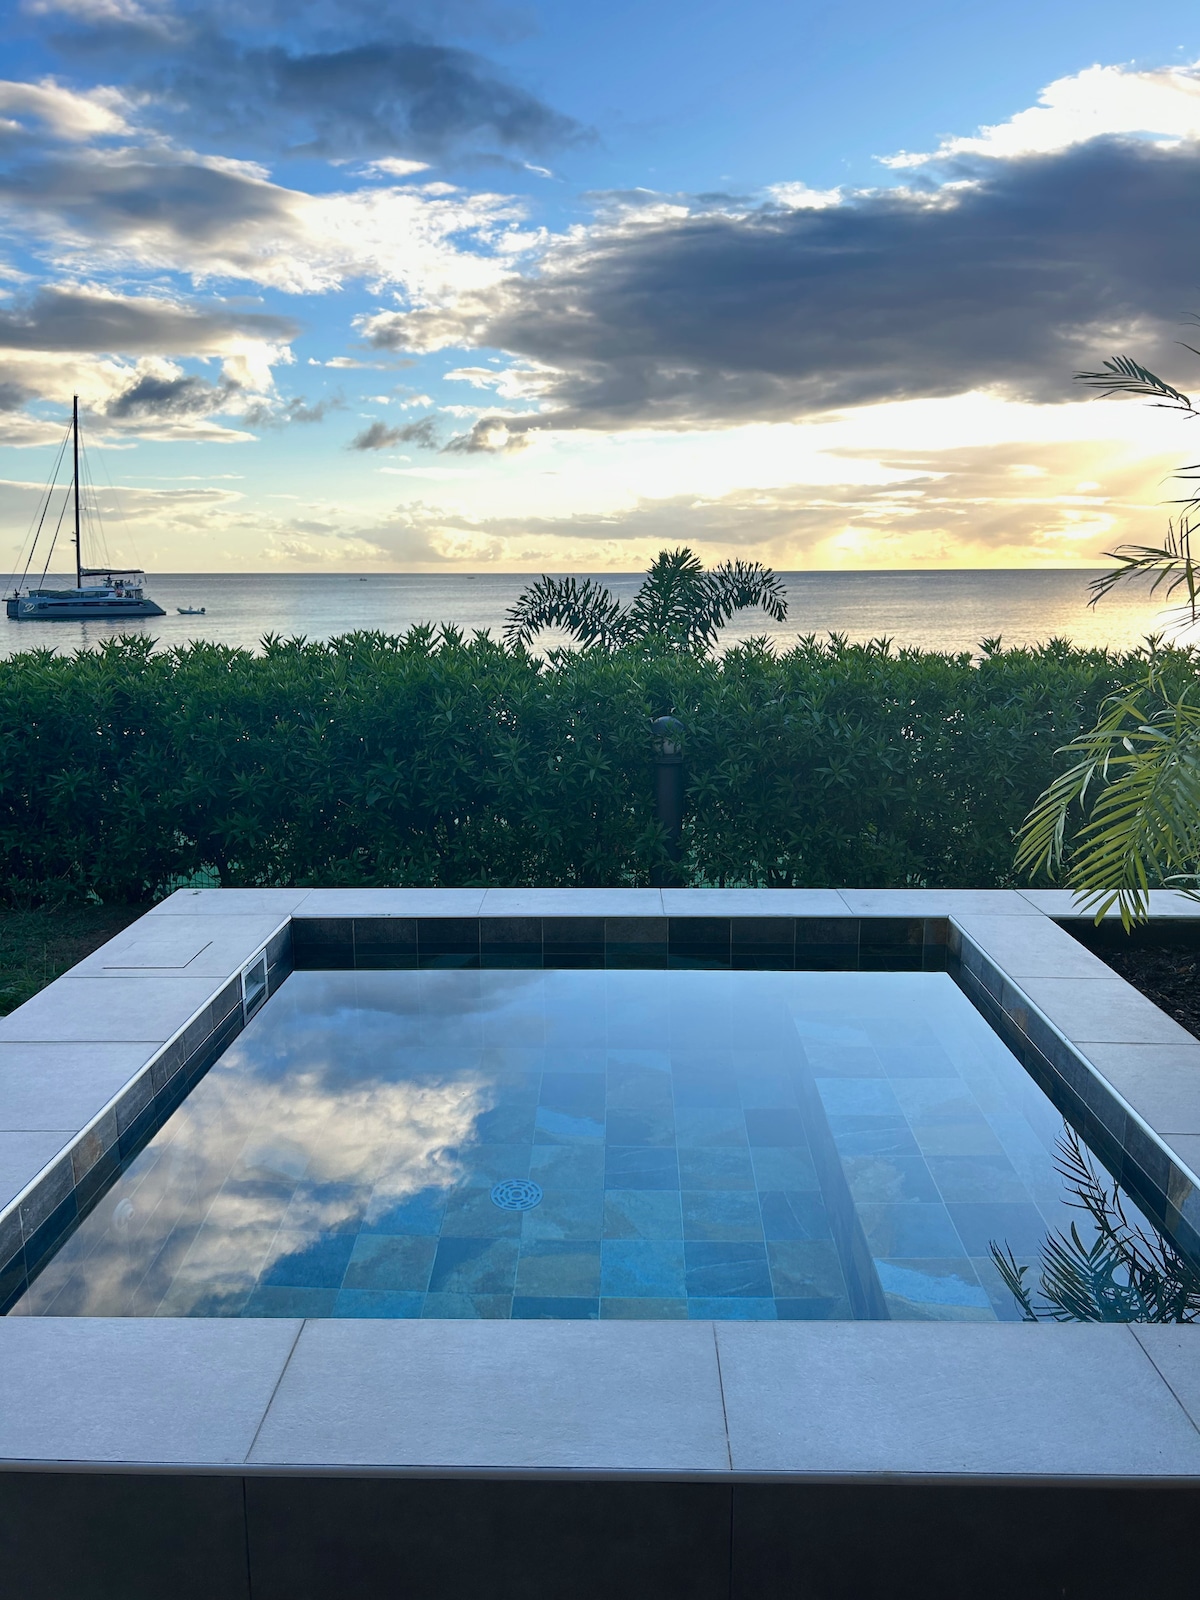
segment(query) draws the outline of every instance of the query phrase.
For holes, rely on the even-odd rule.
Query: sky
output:
[[[4,0],[0,87],[0,569],[12,566],[41,499],[76,392],[109,556],[162,571],[633,571],[673,544],[793,570],[1097,565],[1116,543],[1158,541],[1169,517],[1173,469],[1200,456],[1186,416],[1082,388],[1072,375],[1128,353],[1186,391],[1199,384],[1200,152],[1200,12],[1178,0],[1137,8],[1107,0],[1011,0],[1003,7],[796,0],[494,3],[490,0]]]

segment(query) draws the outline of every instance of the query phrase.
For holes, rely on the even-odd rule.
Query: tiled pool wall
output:
[[[297,918],[292,923],[294,965],[299,970],[474,968],[493,969],[566,969],[940,971],[947,969],[950,927],[947,917],[861,918],[733,917],[649,917]]]
[[[87,1216],[125,1166],[157,1132],[243,1028],[246,1020],[241,970],[182,1029],[159,1050],[25,1192],[0,1215],[0,1315],[7,1311],[83,1218]],[[265,955],[268,995],[275,992],[292,970],[291,926],[285,926],[245,964],[248,968]],[[79,1044],[81,1055],[89,1047]]]
[[[951,926],[948,972],[1004,1043],[1150,1220],[1169,1235],[1183,1253],[1200,1265],[1200,1196],[1191,1173],[1073,1046],[1045,1019],[1013,980],[959,928]]]

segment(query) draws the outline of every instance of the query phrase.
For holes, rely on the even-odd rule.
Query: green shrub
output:
[[[233,884],[637,884],[665,859],[654,815],[650,717],[671,711],[686,724],[685,882],[786,885],[1011,885],[1014,834],[1031,803],[1056,773],[1055,750],[1093,723],[1102,698],[1129,678],[1134,658],[1058,644],[970,657],[806,640],[784,654],[750,643],[715,659],[641,648],[556,652],[546,661],[486,637],[417,628],[398,638],[360,632],[325,643],[266,639],[261,655],[204,643],[156,654],[145,639],[122,639],[68,658],[38,650],[0,662],[0,892],[7,903],[32,905],[70,893],[136,901],[204,871]],[[1182,680],[1196,671],[1189,652],[1159,652],[1163,671]]]

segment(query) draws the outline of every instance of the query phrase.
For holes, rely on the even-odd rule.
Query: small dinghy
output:
[[[185,616],[206,615],[206,607],[193,608],[195,607],[177,607],[177,614]]]

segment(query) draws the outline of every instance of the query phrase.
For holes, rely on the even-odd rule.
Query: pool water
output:
[[[482,1318],[1014,1319],[1018,1314],[987,1254],[992,1239],[1034,1264],[1047,1231],[1077,1219],[1052,1162],[1063,1119],[945,973],[433,971],[295,972],[131,1164],[17,1303],[14,1314],[112,1316],[260,1316]]]

